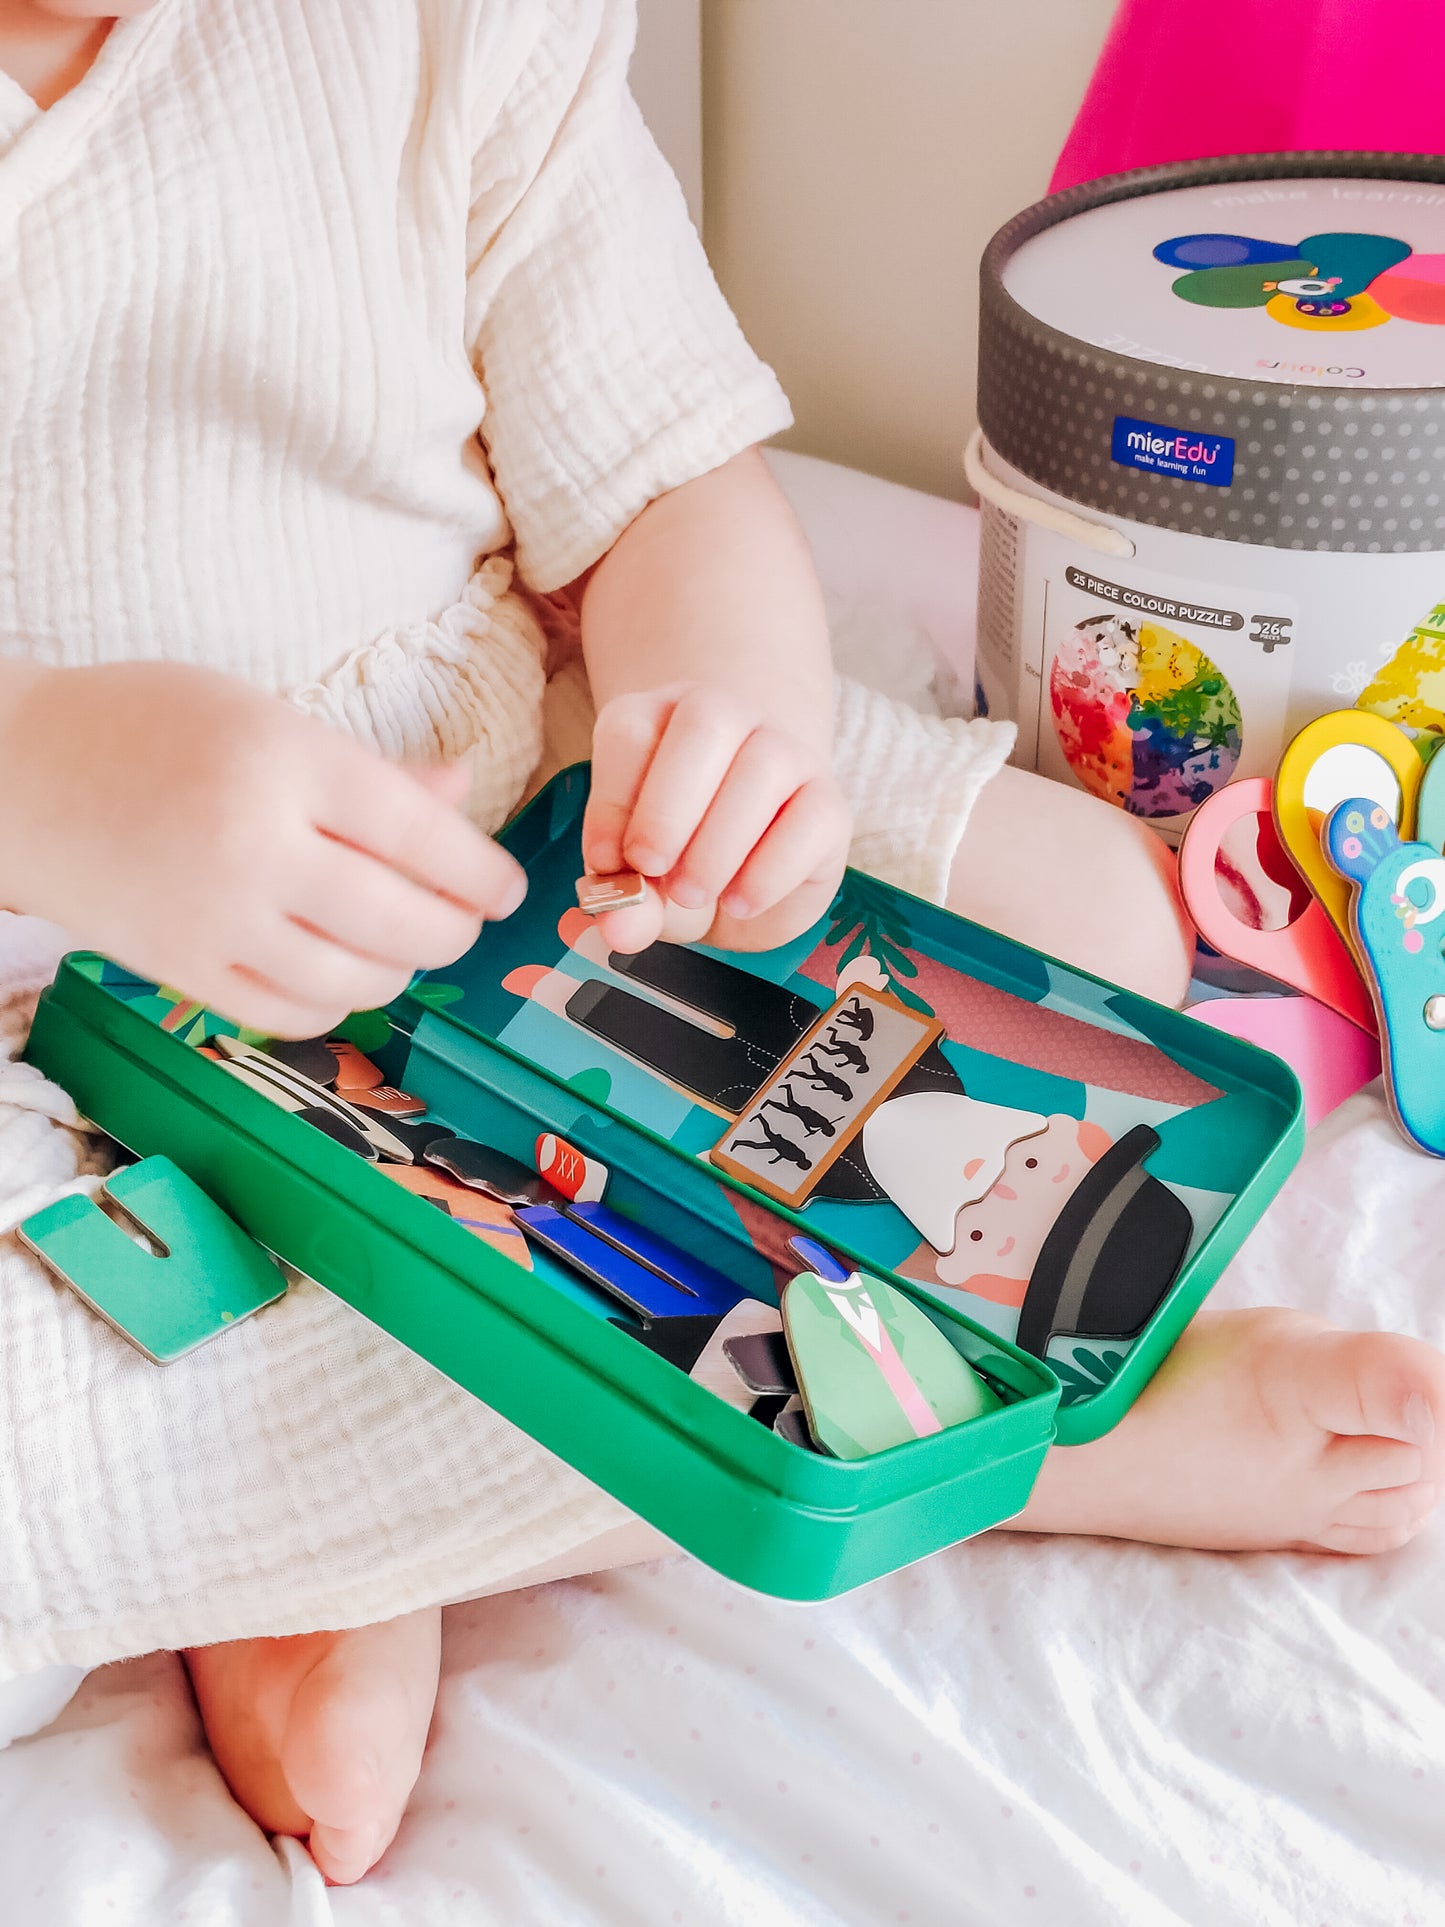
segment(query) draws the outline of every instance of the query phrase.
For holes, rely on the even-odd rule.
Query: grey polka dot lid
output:
[[[1117,175],[1048,198],[1021,213],[992,239],[981,266],[979,419],[992,448],[1020,474],[1086,508],[1174,530],[1281,548],[1371,552],[1445,551],[1445,160],[1430,156],[1317,153],[1219,159]]]

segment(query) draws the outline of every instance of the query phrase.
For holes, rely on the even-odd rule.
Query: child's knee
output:
[[[1040,776],[1006,766],[988,784],[977,801],[953,864],[949,907],[1074,965],[1169,1005],[1182,1002],[1192,967],[1194,939],[1178,895],[1174,856],[1147,824],[1100,800]]]
[[[1142,820],[1110,808],[1111,833],[1099,851],[1093,884],[1100,894],[1100,913],[1113,933],[1110,945],[1112,965],[1090,967],[1161,1003],[1177,1007],[1184,999],[1193,969],[1195,937],[1179,896],[1175,855]]]

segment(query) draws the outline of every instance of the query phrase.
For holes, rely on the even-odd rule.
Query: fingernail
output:
[[[527,878],[524,872],[517,870],[514,874],[508,887],[500,893],[493,920],[503,920],[513,914],[521,905],[527,895],[528,885]]]
[[[684,909],[697,909],[703,907],[707,900],[707,893],[694,881],[683,877],[667,884],[666,894],[673,903]]]
[[[1432,1407],[1423,1394],[1415,1393],[1408,1398],[1404,1412],[1404,1424],[1408,1438],[1422,1447],[1432,1444],[1436,1433],[1436,1422]]]
[[[663,876],[669,867],[668,860],[653,848],[643,845],[628,845],[625,854],[632,867],[644,875],[651,877]]]
[[[735,893],[729,893],[721,899],[721,906],[728,915],[738,920],[748,920],[755,914],[754,907],[745,896]]]

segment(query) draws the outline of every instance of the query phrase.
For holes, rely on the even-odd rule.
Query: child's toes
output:
[[[1437,1422],[1445,1410],[1445,1357],[1419,1340],[1392,1334],[1327,1330],[1315,1333],[1309,1345],[1298,1348],[1294,1385],[1307,1420],[1326,1433],[1400,1441],[1419,1449],[1433,1473],[1445,1435]]]
[[[1431,1482],[1419,1481],[1381,1489],[1359,1491],[1337,1508],[1334,1519],[1318,1541],[1326,1550],[1366,1555],[1379,1551],[1396,1549],[1409,1541],[1431,1516],[1439,1501],[1439,1488]]]

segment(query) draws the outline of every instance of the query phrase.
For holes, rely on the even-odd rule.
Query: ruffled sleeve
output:
[[[776,378],[751,350],[713,278],[675,178],[648,134],[625,78],[635,31],[635,0],[555,0],[552,6],[525,10],[538,23],[500,101],[494,99],[473,162],[467,298],[467,344],[488,400],[482,435],[515,535],[519,573],[530,588],[545,593],[573,579],[600,557],[648,502],[786,427],[792,417]]]

